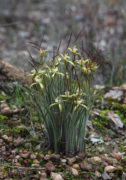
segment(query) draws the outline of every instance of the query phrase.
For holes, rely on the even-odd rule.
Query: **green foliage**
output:
[[[5,122],[3,121],[9,118],[8,117],[0,114],[0,123],[1,123]]]
[[[107,129],[106,128],[108,124],[108,120],[109,121],[107,117],[106,118],[106,114],[110,111],[108,110],[104,110],[100,112],[99,116],[94,119],[93,118],[93,122],[96,128],[102,132],[105,132]]]
[[[89,117],[90,111],[91,111],[94,99],[94,91],[92,87],[92,83],[94,74],[98,66],[89,59],[85,60],[83,56],[79,51],[75,45],[71,48],[69,48],[62,54],[58,54],[46,64],[45,60],[45,56],[48,50],[42,50],[40,47],[40,63],[32,72],[32,84],[25,89],[25,93],[24,95],[28,98],[29,102],[33,104],[36,112],[38,112],[40,122],[44,124],[46,134],[51,148],[56,152],[71,153],[75,153],[79,151],[84,151],[85,145],[85,137],[86,123]]]
[[[0,103],[2,103],[6,102],[7,98],[2,90],[0,90]],[[1,114],[0,115],[0,129],[3,128],[4,122],[4,120],[9,119],[7,117]]]
[[[3,129],[4,128],[4,124],[5,120],[9,119],[8,118],[8,117],[0,114],[0,129]]]

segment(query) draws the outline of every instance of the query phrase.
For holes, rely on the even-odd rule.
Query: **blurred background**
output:
[[[102,61],[109,61],[111,65],[104,70],[103,78],[100,78],[100,81],[109,85],[119,85],[126,82],[126,14],[126,0],[0,0],[0,59],[15,65],[18,67],[23,69],[23,71],[29,71],[30,67],[27,60],[29,57],[27,52],[26,47],[29,47],[28,41],[29,42],[39,43],[44,35],[43,47],[50,49],[57,47],[59,43],[60,39],[62,39],[62,43],[61,48],[64,48],[68,40],[68,36],[72,31],[75,35],[81,31],[81,39],[89,45],[86,47],[87,51],[91,51],[95,55],[95,49],[98,49],[100,53],[97,58]],[[93,49],[90,49],[92,45]]]

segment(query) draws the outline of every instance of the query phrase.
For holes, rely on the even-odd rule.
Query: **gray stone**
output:
[[[32,67],[29,62],[30,58],[28,52],[26,51],[22,51],[20,52],[16,52],[11,55],[8,57],[2,60],[4,61],[19,68],[21,70],[25,72],[30,72],[32,69]]]
[[[58,173],[51,172],[51,176],[52,180],[63,180],[62,176]]]
[[[111,111],[107,113],[107,117],[114,123],[117,129],[119,128],[123,128],[123,124],[119,116],[117,115],[119,114],[115,114],[115,113]]]
[[[70,169],[72,175],[74,176],[78,176],[79,174],[77,170],[73,168]]]
[[[104,143],[104,142],[101,137],[99,137],[97,133],[94,133],[90,135],[90,142],[91,140],[92,144],[96,144],[96,143],[100,144]]]
[[[103,180],[107,180],[111,179],[111,178],[105,171],[102,175]]]
[[[104,95],[104,97],[105,99],[110,98],[120,101],[121,100],[123,95],[123,91],[121,90],[110,90],[109,92]]]

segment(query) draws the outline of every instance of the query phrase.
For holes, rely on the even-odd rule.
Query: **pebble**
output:
[[[36,159],[36,155],[35,154],[31,154],[30,157],[32,160]]]
[[[33,162],[35,164],[39,164],[40,162],[36,159],[34,159]]]
[[[41,144],[38,144],[35,148],[35,150],[40,150],[41,148]]]
[[[81,169],[83,170],[87,170],[88,171],[92,170],[92,164],[89,163],[84,160],[84,162],[83,160],[80,164]]]
[[[45,164],[46,169],[51,172],[55,170],[55,165],[54,167],[53,163],[49,162]]]
[[[68,161],[65,159],[61,159],[61,161],[62,163],[66,163]]]
[[[46,160],[50,160],[51,159],[51,155],[48,155],[48,154],[44,156],[45,161]]]
[[[105,148],[103,147],[98,147],[97,149],[99,153],[104,153],[105,152]]]
[[[67,161],[69,165],[72,165],[76,160],[76,158],[74,157],[70,158],[67,158]]]
[[[95,175],[98,179],[99,178],[101,177],[101,173],[99,171],[95,171]]]
[[[41,165],[39,164],[32,164],[32,167],[37,167],[37,168]]]
[[[123,95],[123,91],[121,90],[111,90],[105,94],[104,97],[105,99],[109,98],[116,99],[119,101],[120,101]]]
[[[1,114],[5,115],[14,114],[19,112],[19,109],[17,109],[11,110],[9,106],[8,105],[3,103],[3,104],[0,105]]]
[[[15,159],[20,159],[21,158],[18,154],[17,156],[16,154]]]
[[[105,171],[102,175],[103,180],[107,180],[111,179],[111,178]]]
[[[20,155],[21,157],[26,159],[29,158],[30,153],[28,152],[26,153],[21,153]]]
[[[105,167],[104,171],[110,173],[114,172],[116,169],[114,166],[108,166],[106,167]]]
[[[60,154],[52,154],[50,155],[52,159],[56,159],[56,160],[60,159]]]
[[[40,179],[41,180],[48,180],[46,172],[41,172],[39,173]]]
[[[115,159],[119,161],[121,161],[122,157],[123,156],[119,153],[114,153],[112,154]]]
[[[79,174],[77,170],[73,168],[70,168],[70,171],[73,176],[78,176]]]
[[[94,164],[101,164],[102,163],[102,159],[99,157],[96,156],[91,158],[91,162]]]
[[[13,143],[14,145],[15,146],[19,146],[23,141],[23,139],[21,138],[16,139]]]
[[[3,140],[4,140],[8,142],[12,142],[12,137],[8,137],[7,135],[4,135],[2,136]]]
[[[58,173],[51,172],[51,176],[52,180],[64,180],[60,174]]]
[[[73,167],[75,169],[79,170],[80,168],[79,164],[73,164],[72,168]]]

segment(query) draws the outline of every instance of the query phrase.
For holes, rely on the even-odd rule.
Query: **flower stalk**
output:
[[[44,61],[47,50],[40,49],[39,53],[40,55],[41,62],[38,68],[31,73],[33,82],[29,90],[29,95],[35,109],[38,113],[38,115],[45,127],[50,146],[56,153],[61,152],[68,154],[73,154],[84,151],[85,146],[86,124],[89,118],[90,112],[92,108],[94,96],[92,83],[94,74],[98,67],[97,64],[93,63],[90,59],[85,59],[82,54],[74,44],[72,48],[68,47],[64,53],[56,55],[48,64]]]

